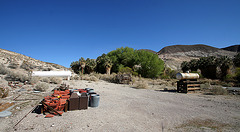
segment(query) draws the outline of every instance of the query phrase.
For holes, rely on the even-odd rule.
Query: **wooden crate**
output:
[[[177,81],[177,92],[182,93],[187,93],[189,91],[200,90],[200,82],[196,80],[198,79],[187,79],[189,80],[185,79],[183,80]]]

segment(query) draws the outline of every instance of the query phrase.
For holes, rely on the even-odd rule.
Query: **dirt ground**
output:
[[[100,102],[99,107],[93,108],[90,107],[86,110],[69,111],[64,113],[63,116],[56,116],[52,118],[43,118],[46,116],[42,114],[31,113],[13,129],[14,125],[32,109],[34,105],[28,105],[15,113],[9,117],[0,118],[0,132],[11,131],[62,131],[67,132],[90,131],[156,131],[160,132],[167,131],[233,131],[240,131],[240,98],[235,96],[221,96],[194,94],[183,94],[172,92],[166,92],[149,89],[135,89],[130,85],[115,84],[102,81],[92,82],[80,80],[76,81],[72,80],[64,82],[75,88],[93,88],[96,92],[100,94]],[[49,91],[55,86],[51,86],[48,91]],[[41,98],[36,98],[35,103]],[[34,93],[38,95],[43,93]]]

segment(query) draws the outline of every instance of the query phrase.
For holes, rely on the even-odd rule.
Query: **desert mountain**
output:
[[[240,52],[240,45],[234,45],[232,46],[227,47],[225,48],[221,48],[224,50],[235,52]]]
[[[165,47],[162,49],[157,53],[160,58],[163,59],[167,67],[168,67],[174,70],[180,70],[181,68],[181,63],[184,61],[189,61],[192,59],[199,59],[200,57],[217,56],[215,57],[226,56],[232,57],[237,54],[236,53],[236,52],[229,51],[213,47],[201,44],[196,44],[198,45],[177,45],[169,46]]]
[[[67,70],[67,68],[63,66],[57,64],[45,62],[38,60],[35,59],[21,54],[6,50],[0,48],[0,65],[3,65],[9,69],[19,72],[26,73],[30,70],[42,71],[59,70]]]

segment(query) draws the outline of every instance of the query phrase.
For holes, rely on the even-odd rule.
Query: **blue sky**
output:
[[[0,0],[0,48],[23,54],[40,60],[59,64],[68,67],[72,61],[76,61],[81,57],[94,59],[103,54],[121,47],[130,47],[136,49],[150,49],[156,51],[160,50],[166,46],[181,44],[187,45],[198,44],[204,44],[220,48],[226,47],[231,45],[240,44],[240,0],[74,0]]]

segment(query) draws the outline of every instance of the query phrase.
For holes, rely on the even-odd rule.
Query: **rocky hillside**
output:
[[[222,49],[220,49],[213,47],[205,45],[199,44],[195,45],[177,45],[169,46],[165,47],[158,52],[157,53],[161,59],[163,59],[167,67],[168,67],[174,70],[180,70],[181,68],[180,66],[183,61],[189,61],[192,59],[197,59],[201,57],[216,56],[216,57],[225,56],[233,57],[236,53],[236,52],[227,51]]]
[[[235,52],[240,52],[240,45],[234,45],[232,46],[227,47],[225,48],[221,48],[224,50]]]
[[[35,59],[21,54],[17,53],[2,49],[0,49],[0,65],[3,65],[9,69],[10,69],[13,71],[21,72],[26,73],[30,70],[42,71],[59,70],[67,70],[67,68],[60,65],[51,63],[45,62],[38,60]]]

